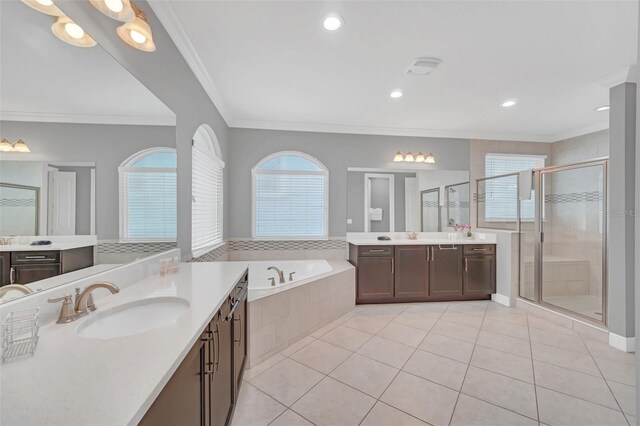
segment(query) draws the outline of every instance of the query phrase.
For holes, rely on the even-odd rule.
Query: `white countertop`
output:
[[[487,235],[484,239],[474,238],[473,239],[461,238],[452,239],[446,238],[420,238],[416,240],[410,240],[407,238],[402,239],[378,240],[374,237],[366,239],[357,238],[351,239],[347,239],[348,243],[358,246],[369,245],[383,246],[388,245],[451,245],[480,244],[496,244],[496,239],[494,235]]]
[[[190,302],[190,309],[173,324],[135,335],[107,340],[89,339],[77,336],[75,330],[95,313],[69,324],[50,323],[41,327],[39,344],[33,357],[13,361],[0,365],[0,422],[3,426],[43,424],[62,425],[112,425],[137,424],[153,402],[247,268],[250,262],[183,263],[177,273],[162,277],[155,275],[122,289],[118,294],[107,296],[96,301],[99,313],[121,304],[146,298],[164,296],[182,297]]]
[[[89,244],[91,243],[82,242],[72,243],[74,242],[64,243],[53,243],[50,245],[44,245],[36,246],[28,244],[22,244],[0,245],[0,252],[34,251],[55,251],[68,250],[76,248],[92,246],[96,244]]]

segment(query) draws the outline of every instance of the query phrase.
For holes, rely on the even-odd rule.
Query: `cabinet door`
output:
[[[496,264],[494,256],[464,256],[464,294],[470,294],[487,295],[495,293],[496,277],[495,268]]]
[[[429,293],[429,266],[427,258],[427,246],[396,246],[395,251],[395,297],[401,299],[424,299],[428,297]]]
[[[26,284],[59,275],[61,272],[61,268],[60,264],[54,263],[55,264],[25,265],[13,266],[14,270],[14,281],[18,284]]]
[[[0,254],[0,286],[9,284],[11,283],[10,270],[10,252],[4,252]]]
[[[232,358],[233,345],[232,342],[231,321],[227,321],[226,318],[230,311],[230,303],[228,299],[223,305],[217,318],[211,325],[215,340],[214,367],[214,373],[210,391],[211,423],[212,426],[224,426],[228,423],[232,406],[233,379]]]
[[[240,304],[236,310],[233,317],[233,352],[234,360],[233,364],[234,372],[234,401],[237,399],[241,384],[244,367],[247,354],[248,323],[247,312],[247,303],[246,292],[240,301]]]
[[[462,254],[460,246],[430,246],[431,253],[430,270],[430,295],[435,297],[438,296],[453,296],[462,294]]]
[[[202,391],[204,383],[203,368],[204,350],[206,342],[204,336],[194,345],[147,412],[139,424],[145,426],[173,426],[177,425],[192,426],[202,426],[205,405],[202,396]]]
[[[393,257],[360,257],[358,260],[357,275],[357,303],[364,303],[374,301],[392,301],[394,293],[394,262]]]

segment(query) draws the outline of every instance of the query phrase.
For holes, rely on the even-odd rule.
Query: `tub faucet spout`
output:
[[[268,270],[273,270],[277,272],[279,277],[279,283],[281,284],[285,283],[284,272],[278,268],[274,266],[271,266],[266,269]]]

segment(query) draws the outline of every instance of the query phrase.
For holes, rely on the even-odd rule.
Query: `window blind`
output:
[[[313,238],[321,238],[326,237],[325,220],[325,190],[326,176],[319,174],[304,174],[266,173],[256,175],[255,186],[255,236],[279,238],[289,237],[300,238],[304,237]]]
[[[199,144],[194,142],[192,154],[192,251],[195,252],[212,246],[223,241],[223,167],[220,161],[212,157],[208,150],[202,149]]]
[[[485,180],[485,220],[490,221],[517,221],[518,196],[517,175],[507,177]],[[486,154],[485,159],[485,176],[489,177],[518,172],[529,169],[544,167],[545,156],[526,155]],[[531,199],[522,201],[520,213],[523,220],[533,220],[535,215],[534,194]]]
[[[120,172],[121,216],[121,239],[126,240],[151,241],[175,241],[176,237],[177,211],[177,182],[175,169],[139,167],[121,167]]]

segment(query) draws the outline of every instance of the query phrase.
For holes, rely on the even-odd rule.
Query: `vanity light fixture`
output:
[[[107,16],[113,19],[123,22],[130,22],[136,19],[136,15],[130,3],[130,0],[90,0],[90,2],[94,7]]]
[[[343,20],[340,16],[335,14],[331,14],[331,15],[326,16],[323,22],[323,26],[325,30],[333,32],[334,31],[336,31],[341,28],[343,24]]]
[[[396,162],[405,162],[422,163],[433,164],[436,162],[433,153],[430,153],[425,156],[422,152],[418,153],[414,155],[410,150],[406,155],[399,151],[395,155],[393,161]]]
[[[30,7],[42,13],[49,15],[59,17],[57,16],[62,16],[65,14],[50,0],[20,0],[25,4]]]
[[[392,161],[397,162],[402,162],[404,161],[404,157],[402,153],[403,152],[398,151],[395,155],[394,160]]]
[[[0,143],[0,152],[10,152],[27,153],[31,152],[27,144],[21,139],[12,144],[6,139],[2,139]]]
[[[96,45],[96,43],[79,25],[74,22],[67,16],[60,16],[52,26],[51,29],[54,35],[61,40],[76,47],[92,47]]]
[[[598,107],[594,110],[597,112],[607,111],[611,108],[610,107],[609,105],[605,105]]]
[[[122,40],[131,46],[139,50],[146,52],[153,52],[156,50],[150,26],[146,21],[146,14],[132,2],[130,4],[135,14],[135,18],[132,22],[127,22],[117,28],[117,33]]]

